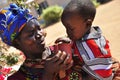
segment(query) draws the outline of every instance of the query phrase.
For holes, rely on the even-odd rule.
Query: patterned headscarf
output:
[[[15,4],[10,4],[9,8],[1,9],[0,12],[0,37],[2,38],[3,42],[4,42],[9,45],[11,45],[13,40],[15,39],[18,34],[22,29],[25,25],[28,20],[29,22],[29,20],[34,18],[31,14],[30,15],[28,10],[21,7],[19,7]]]

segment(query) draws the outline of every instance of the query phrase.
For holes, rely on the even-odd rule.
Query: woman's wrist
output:
[[[54,72],[54,74],[44,73],[43,78],[43,80],[54,80],[56,75]]]

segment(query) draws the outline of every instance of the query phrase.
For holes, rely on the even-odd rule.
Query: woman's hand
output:
[[[114,76],[113,80],[120,80],[120,63],[117,59],[113,58],[112,59],[113,63],[112,64],[112,68],[111,66],[113,73],[114,71]]]
[[[45,62],[44,69],[45,67],[45,77],[48,77],[48,75],[50,80],[54,80],[52,79],[57,75],[55,74],[59,73],[60,70],[64,70],[69,69],[72,65],[73,61],[70,62],[72,63],[68,63],[69,55],[68,55],[64,52],[58,51],[58,53],[51,58],[47,58]],[[51,79],[50,79],[50,78],[51,78]]]

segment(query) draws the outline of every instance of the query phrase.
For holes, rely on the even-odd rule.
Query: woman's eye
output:
[[[34,35],[34,30],[31,30],[29,34],[30,37]]]
[[[38,26],[38,30],[41,30],[40,26]]]

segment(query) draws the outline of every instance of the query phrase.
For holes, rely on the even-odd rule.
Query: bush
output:
[[[51,6],[43,10],[43,13],[41,15],[42,19],[44,20],[46,25],[49,25],[56,22],[60,20],[61,15],[63,11],[63,8],[57,5],[53,6]]]
[[[97,7],[101,4],[98,2],[97,1],[97,0],[92,0],[92,1],[96,8]]]
[[[98,0],[96,1],[102,4],[103,4],[112,0]]]

